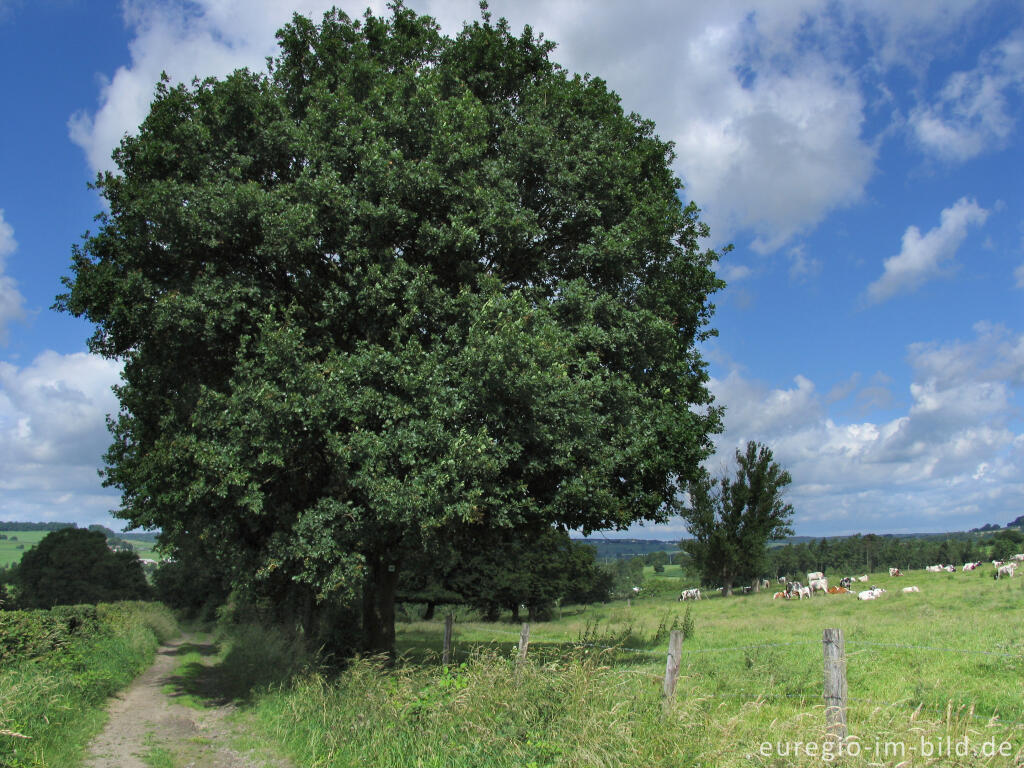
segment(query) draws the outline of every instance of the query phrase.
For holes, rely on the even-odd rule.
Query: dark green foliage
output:
[[[227,599],[229,588],[222,575],[210,570],[201,558],[190,558],[186,560],[162,561],[153,572],[153,589],[155,598],[169,607],[182,611],[187,618],[194,618],[220,605]]]
[[[73,528],[65,528],[48,534],[33,548],[25,553],[16,570],[15,582],[18,589],[18,605],[23,608],[49,608],[53,606],[146,599],[150,594],[139,560],[134,554],[109,551],[103,533]]]
[[[100,630],[100,624],[95,605],[67,605],[48,610],[11,611],[0,613],[0,663],[11,663],[14,659],[39,657],[56,650],[64,648],[74,639],[94,637]]]
[[[49,522],[28,522],[6,521],[0,521],[0,531],[54,531],[66,528],[74,528],[77,526],[73,523]]]
[[[689,486],[690,505],[683,516],[693,539],[681,543],[684,550],[690,555],[703,583],[721,585],[729,595],[734,584],[747,583],[763,575],[767,566],[766,543],[791,534],[792,506],[783,502],[781,492],[791,481],[790,474],[774,461],[771,449],[750,440],[742,453],[738,448],[735,455],[737,466],[735,479],[724,476],[716,481],[701,477]]]
[[[123,491],[120,515],[136,526],[159,529],[170,547],[198,535],[217,571],[311,624],[329,604],[361,600],[367,648],[392,649],[394,601],[400,569],[464,529],[537,531],[552,524],[585,532],[671,516],[683,487],[697,477],[720,421],[697,344],[708,337],[716,254],[699,246],[707,232],[694,205],[681,206],[671,146],[657,137],[651,122],[623,113],[618,97],[597,78],[572,76],[548,59],[553,44],[486,19],[447,39],[431,20],[395,4],[390,17],[355,20],[331,10],[319,25],[297,15],[278,35],[281,50],[268,76],[240,70],[223,79],[173,87],[160,83],[147,120],[113,154],[121,173],[101,175],[96,186],[110,206],[97,232],[76,249],[60,308],[95,323],[92,352],[124,360],[120,408],[106,460],[106,483]]]

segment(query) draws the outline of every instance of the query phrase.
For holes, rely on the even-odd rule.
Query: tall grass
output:
[[[78,763],[89,740],[100,728],[105,719],[106,700],[112,694],[127,685],[151,663],[158,644],[179,632],[174,618],[163,605],[151,603],[115,603],[96,606],[100,624],[98,633],[78,638],[43,656],[17,659],[0,670],[0,728],[10,733],[0,734],[0,765],[11,768],[32,767],[64,768]]]
[[[1016,766],[1024,762],[1024,640],[1019,629],[1024,618],[1024,580],[1001,581],[961,573],[939,576],[912,574],[922,593],[907,596],[894,591],[870,604],[846,595],[799,602],[772,601],[770,595],[713,599],[686,606],[662,598],[564,612],[562,620],[532,625],[529,663],[519,670],[514,663],[517,626],[467,621],[457,625],[456,665],[443,669],[437,662],[442,622],[414,622],[400,626],[401,662],[391,669],[376,659],[359,659],[335,677],[312,671],[263,689],[247,710],[262,738],[288,752],[299,766],[517,766],[821,766],[825,747],[821,629],[834,626],[844,629],[847,645],[850,732],[861,753],[834,762],[844,765]],[[692,611],[676,698],[666,702],[660,694],[665,661],[664,629],[683,623],[686,607]],[[874,580],[893,590],[912,582],[878,575]],[[967,745],[963,756],[933,754],[946,745]],[[990,742],[1004,752],[982,753]]]

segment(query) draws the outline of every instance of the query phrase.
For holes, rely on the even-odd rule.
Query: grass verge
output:
[[[104,724],[107,698],[128,684],[151,663],[158,644],[178,633],[177,625],[168,608],[156,603],[116,603],[97,605],[98,626],[95,632],[71,639],[53,650],[38,656],[13,659],[0,672],[0,729],[27,737],[0,735],[0,764],[6,768],[67,768],[80,762],[87,744]]]

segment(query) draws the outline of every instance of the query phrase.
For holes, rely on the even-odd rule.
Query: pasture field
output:
[[[303,765],[334,766],[616,766],[901,766],[1020,766],[1024,758],[1024,577],[994,581],[990,564],[972,573],[936,574],[914,571],[899,579],[875,573],[870,582],[890,590],[878,600],[864,603],[852,595],[820,596],[804,601],[773,600],[771,592],[681,604],[666,595],[564,610],[560,619],[532,625],[528,664],[517,670],[514,660],[520,626],[456,618],[454,663],[445,670],[438,662],[444,620],[398,624],[400,664],[389,670],[377,660],[360,660],[334,679],[311,673],[257,695],[249,711],[260,732]],[[824,733],[822,629],[836,626],[845,633],[849,697],[847,754],[838,757]],[[695,633],[684,642],[677,696],[668,702],[661,695],[669,630],[690,609]],[[920,594],[902,594],[900,587],[918,585]]]
[[[8,538],[0,541],[0,567],[7,567],[19,562],[23,554],[34,546],[50,532],[46,531],[21,531],[15,530],[0,532]],[[163,557],[154,551],[152,543],[141,541],[131,541],[136,553],[140,558],[160,561]],[[19,549],[19,544],[24,547]],[[17,540],[12,540],[13,536]]]
[[[0,533],[7,536],[7,539],[0,540],[0,567],[6,567],[19,562],[24,552],[30,549],[49,533],[48,531],[4,531]]]

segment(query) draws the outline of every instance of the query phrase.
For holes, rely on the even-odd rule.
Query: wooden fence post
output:
[[[517,666],[522,666],[526,660],[529,642],[530,627],[529,623],[523,623],[522,625],[519,643],[519,650],[517,662]]]
[[[445,624],[443,642],[442,664],[446,666],[449,664],[451,655],[451,646],[453,619],[453,613],[447,613],[445,620]]]
[[[681,659],[681,645],[683,637],[683,632],[674,629],[670,634],[670,639],[666,669],[663,688],[664,696],[668,698],[674,697],[676,685],[680,669]]]
[[[823,630],[824,679],[824,691],[826,726],[826,734],[842,743],[847,737],[847,690],[845,644],[843,633],[840,629],[828,628]]]

